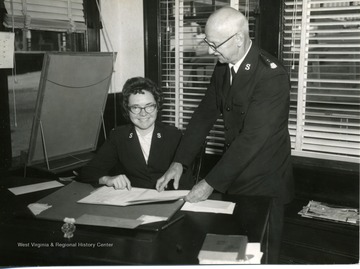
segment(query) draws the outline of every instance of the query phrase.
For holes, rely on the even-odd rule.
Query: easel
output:
[[[24,172],[26,176],[26,167],[30,167],[55,174],[81,167],[93,157],[101,127],[106,140],[106,133],[103,113],[113,70],[114,53],[95,53],[47,53],[44,58],[44,62],[40,82],[29,148],[26,158]],[[75,69],[62,72],[65,67]],[[81,70],[86,70],[86,74]]]

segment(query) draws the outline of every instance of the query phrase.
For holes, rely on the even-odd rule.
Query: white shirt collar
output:
[[[144,136],[143,136],[136,130],[137,135],[139,140],[141,149],[146,163],[148,163],[148,160],[151,146],[153,131],[154,133],[154,128],[153,128],[150,133],[149,133]]]

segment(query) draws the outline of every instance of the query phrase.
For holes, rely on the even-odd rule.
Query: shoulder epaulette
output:
[[[271,60],[265,55],[262,53],[260,53],[260,56],[262,60],[263,60],[266,65],[268,65],[271,69],[275,69],[277,68],[277,64]]]

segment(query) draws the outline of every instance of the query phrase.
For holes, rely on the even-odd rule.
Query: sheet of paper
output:
[[[163,217],[147,215],[143,215],[136,220],[138,220],[142,221],[142,224],[152,223],[154,222],[165,221],[169,218],[165,217]]]
[[[37,215],[46,210],[52,207],[52,205],[37,203],[31,203],[33,204],[29,204],[28,207],[33,214],[36,215]]]
[[[112,205],[123,206],[149,203],[167,201],[171,201],[181,199],[187,195],[189,191],[165,191],[159,192],[153,189],[148,189],[132,187],[130,191],[126,189],[122,190],[117,190],[112,187],[103,186],[90,194],[77,202],[81,203],[98,204]]]
[[[213,213],[232,214],[234,210],[235,206],[235,203],[231,202],[224,201],[212,200],[209,199],[204,201],[193,203],[186,202],[181,209],[181,210],[185,211],[202,212]]]
[[[263,254],[261,251],[261,247],[260,243],[248,243],[246,251],[246,259],[244,262],[244,263],[249,264],[259,264],[261,263],[261,259],[263,255]]]
[[[14,40],[15,34],[10,32],[0,32],[0,69],[7,68],[13,68],[14,64]]]
[[[41,183],[26,185],[18,187],[11,188],[7,189],[13,193],[13,194],[18,195],[34,192],[48,189],[53,188],[64,186],[63,184],[59,182],[54,180],[55,181],[50,181]]]

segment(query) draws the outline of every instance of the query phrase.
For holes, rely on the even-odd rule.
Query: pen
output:
[[[180,215],[180,216],[174,219],[163,226],[162,226],[161,230],[167,229],[166,228],[180,220],[184,217],[184,215]]]

